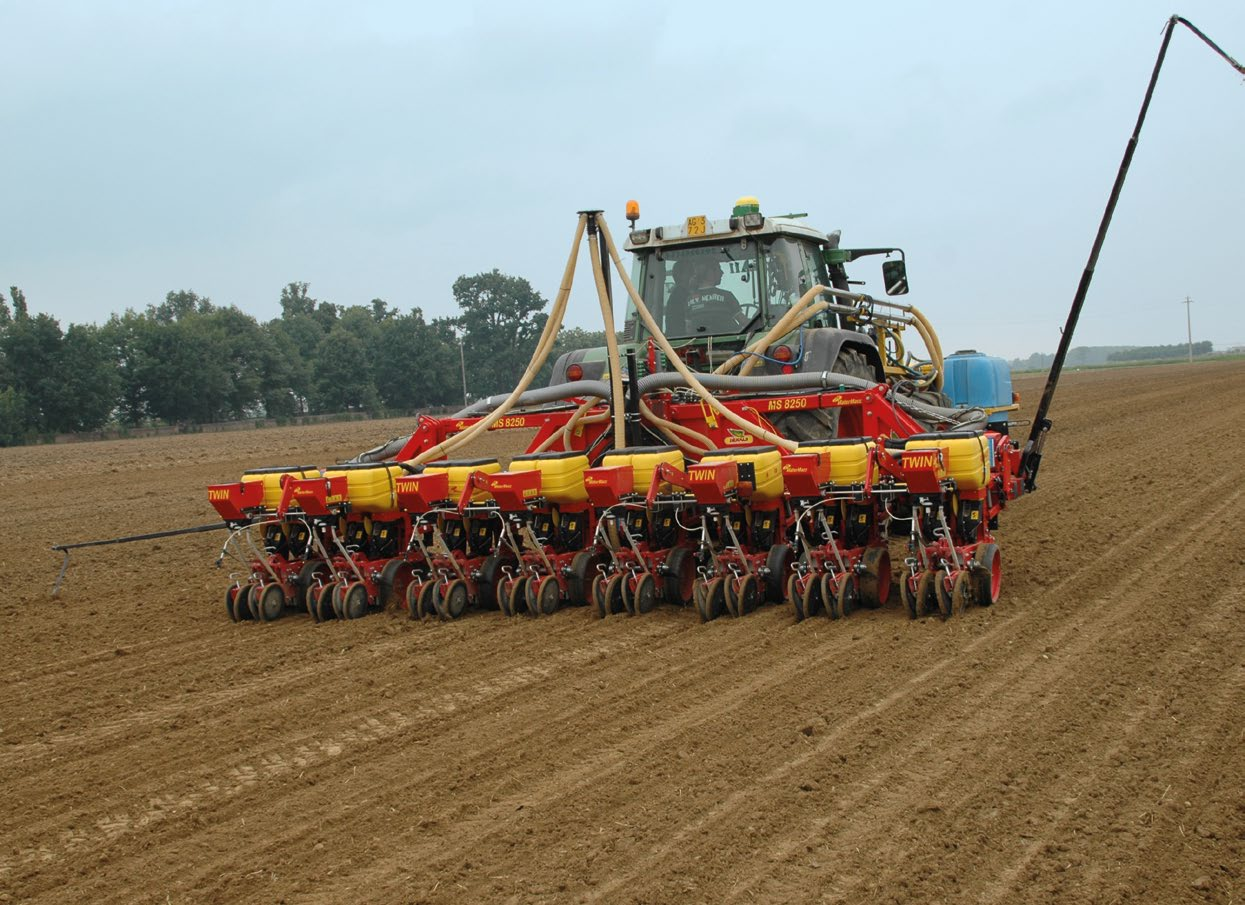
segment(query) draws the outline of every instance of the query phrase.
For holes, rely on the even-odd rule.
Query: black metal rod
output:
[[[230,526],[221,522],[212,524],[108,539],[65,544],[53,545],[51,550],[64,553],[62,565],[51,592],[52,597],[57,597],[70,563],[70,551],[76,549],[158,539],[168,537],[226,529]]]
[[[1174,29],[1177,24],[1184,24],[1239,72],[1245,74],[1245,69],[1192,24],[1178,16],[1172,16],[1165,26],[1161,45],[1135,126],[1127,145],[1084,271],[1077,289],[1044,389],[1023,454],[1020,469],[1026,491],[1033,491],[1046,435],[1052,426],[1047,416],[1075,329],[1095,271],[1097,261],[1115,210],[1139,137]]]

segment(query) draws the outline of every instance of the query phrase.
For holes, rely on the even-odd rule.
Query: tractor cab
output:
[[[658,326],[690,368],[709,371],[773,327],[812,286],[821,285],[843,290],[851,289],[844,265],[864,255],[886,254],[883,275],[887,294],[907,293],[902,250],[893,248],[848,250],[839,248],[839,232],[822,233],[805,223],[803,214],[763,216],[757,198],[746,196],[737,201],[729,217],[718,219],[696,214],[675,225],[631,230],[624,248],[634,254],[632,281]],[[797,346],[809,345],[809,356],[800,355],[794,367],[825,370],[832,367],[842,346],[855,347],[869,362],[875,379],[883,379],[882,358],[868,324],[853,319],[844,305],[836,305],[803,322],[794,340]],[[606,370],[604,348],[566,353],[555,365],[551,383],[599,376]],[[621,333],[623,347],[647,349],[652,335],[628,298]],[[762,371],[782,369],[782,363],[768,362]],[[639,208],[629,206],[628,217],[634,224]],[[832,304],[840,301],[824,293],[821,299]]]

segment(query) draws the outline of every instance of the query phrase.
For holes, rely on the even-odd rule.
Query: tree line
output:
[[[463,403],[463,371],[469,396],[476,398],[510,390],[528,364],[546,320],[545,301],[526,279],[494,271],[458,278],[451,288],[459,315],[429,318],[417,306],[403,313],[377,297],[368,305],[342,306],[312,297],[306,282],[291,282],[280,291],[281,316],[264,323],[234,306],[220,306],[190,290],[170,291],[161,303],[111,316],[104,324],[71,324],[64,330],[56,318],[31,312],[23,291],[12,286],[8,298],[0,290],[0,445],[13,445],[61,433],[157,424],[189,425],[254,417],[285,419],[301,415],[361,411],[374,416]],[[543,374],[563,350],[604,344],[603,332],[564,329]]]

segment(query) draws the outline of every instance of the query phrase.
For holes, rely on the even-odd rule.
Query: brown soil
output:
[[[11,531],[0,558],[4,582],[0,722],[0,901],[67,902],[1108,902],[1241,902],[1245,893],[1245,553],[1240,540],[1245,476],[1245,364],[1069,373],[1058,397],[1039,492],[1003,513],[1004,599],[953,621],[907,621],[897,604],[842,621],[794,621],[781,607],[701,626],[690,612],[662,609],[646,618],[595,620],[582,608],[535,621],[479,613],[452,624],[417,624],[393,614],[322,626],[295,615],[271,625],[229,623],[222,598],[226,576],[213,568],[219,533],[78,552],[59,600],[47,595],[60,563],[50,544],[213,522],[203,487],[258,464],[334,461],[401,430],[402,425],[351,424],[0,451],[0,497]],[[1025,377],[1019,388],[1034,402],[1041,381]]]

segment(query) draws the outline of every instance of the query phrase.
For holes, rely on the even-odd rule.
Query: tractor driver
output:
[[[725,333],[737,330],[743,323],[743,312],[737,297],[730,291],[719,287],[723,276],[720,265],[710,257],[697,257],[676,262],[673,270],[674,284],[667,303],[666,333],[673,336],[692,336],[704,333]]]

